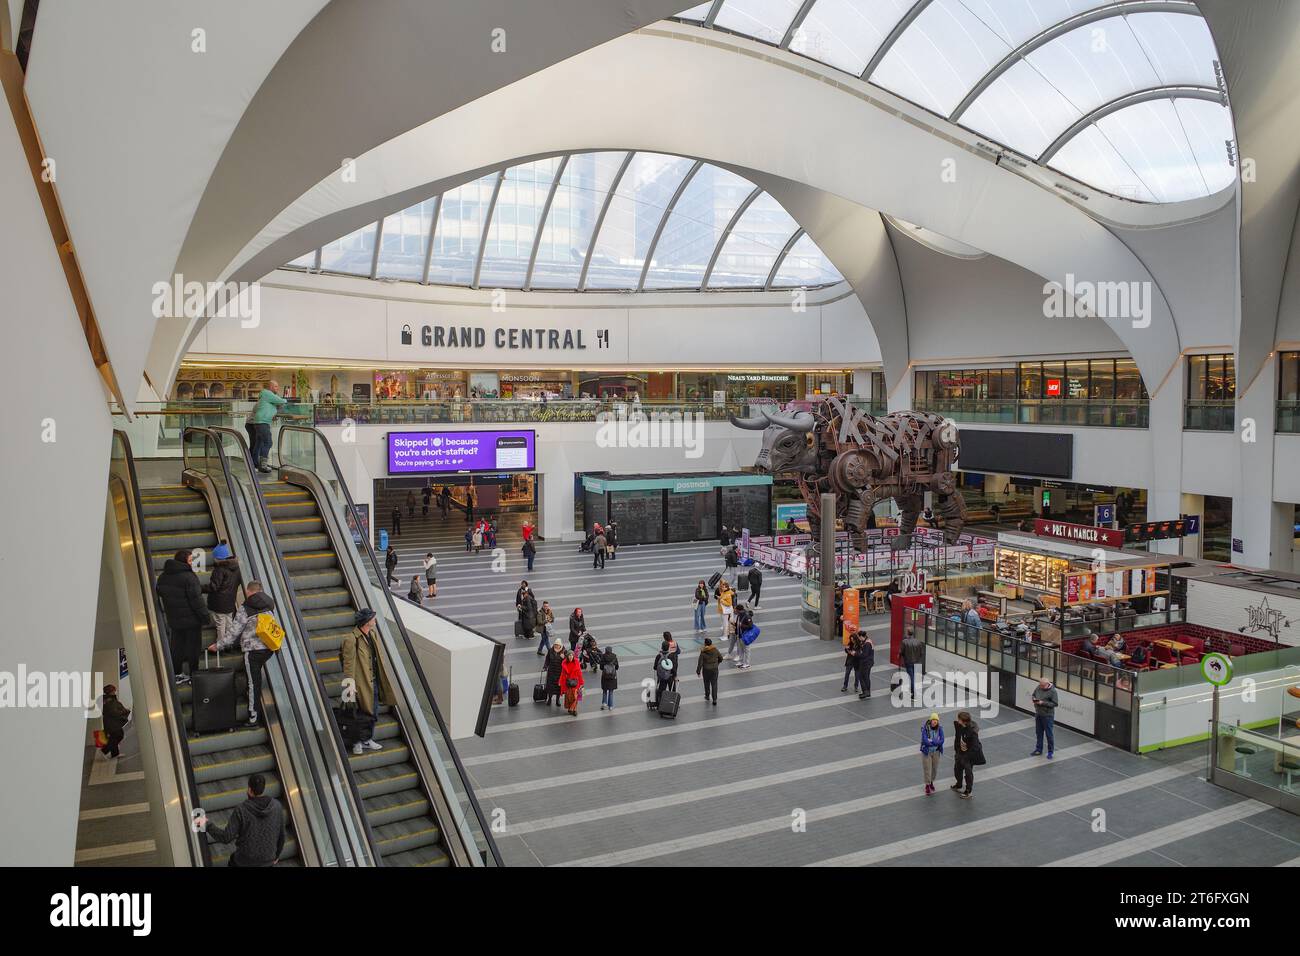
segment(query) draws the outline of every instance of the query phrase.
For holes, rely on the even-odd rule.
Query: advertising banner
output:
[[[859,592],[857,588],[850,587],[843,590],[842,615],[842,643],[847,646],[850,634],[858,631],[860,620]]]
[[[530,471],[536,468],[536,443],[534,430],[482,430],[478,431],[445,431],[391,432],[387,434],[388,456],[388,471],[389,475]]]

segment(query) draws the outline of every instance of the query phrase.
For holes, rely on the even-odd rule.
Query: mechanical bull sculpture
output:
[[[957,427],[937,414],[898,411],[877,419],[834,397],[818,401],[810,411],[773,412],[760,407],[761,417],[741,420],[729,415],[732,424],[743,429],[764,431],[763,446],[755,462],[758,470],[773,474],[794,473],[807,506],[815,543],[820,525],[820,494],[835,492],[838,518],[855,537],[863,532],[875,503],[892,497],[901,511],[900,534],[890,541],[894,550],[908,549],[924,504],[924,492],[933,491],[934,513],[940,518],[946,543],[955,543],[966,520],[965,501],[956,487],[953,467],[960,451]]]

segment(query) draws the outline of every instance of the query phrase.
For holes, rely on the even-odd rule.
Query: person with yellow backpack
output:
[[[262,683],[262,671],[266,663],[280,648],[285,632],[274,616],[275,604],[271,596],[263,591],[260,582],[250,581],[245,584],[245,598],[224,638],[209,646],[209,651],[219,652],[237,643],[243,653],[248,697],[248,726],[259,724],[259,706]]]

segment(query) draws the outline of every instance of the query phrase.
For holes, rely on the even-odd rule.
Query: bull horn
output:
[[[806,433],[812,431],[815,425],[815,420],[812,414],[805,412],[796,412],[792,417],[773,413],[764,408],[760,409],[769,422],[796,432],[802,432]]]
[[[765,430],[768,426],[768,421],[762,418],[758,419],[751,418],[743,419],[739,419],[733,414],[728,414],[728,419],[734,426],[748,430]]]

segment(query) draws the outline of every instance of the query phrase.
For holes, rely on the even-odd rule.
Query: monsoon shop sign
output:
[[[536,447],[535,432],[531,430],[483,430],[479,431],[447,431],[389,432],[387,436],[388,454],[388,471],[389,475],[529,471],[536,468]]]

